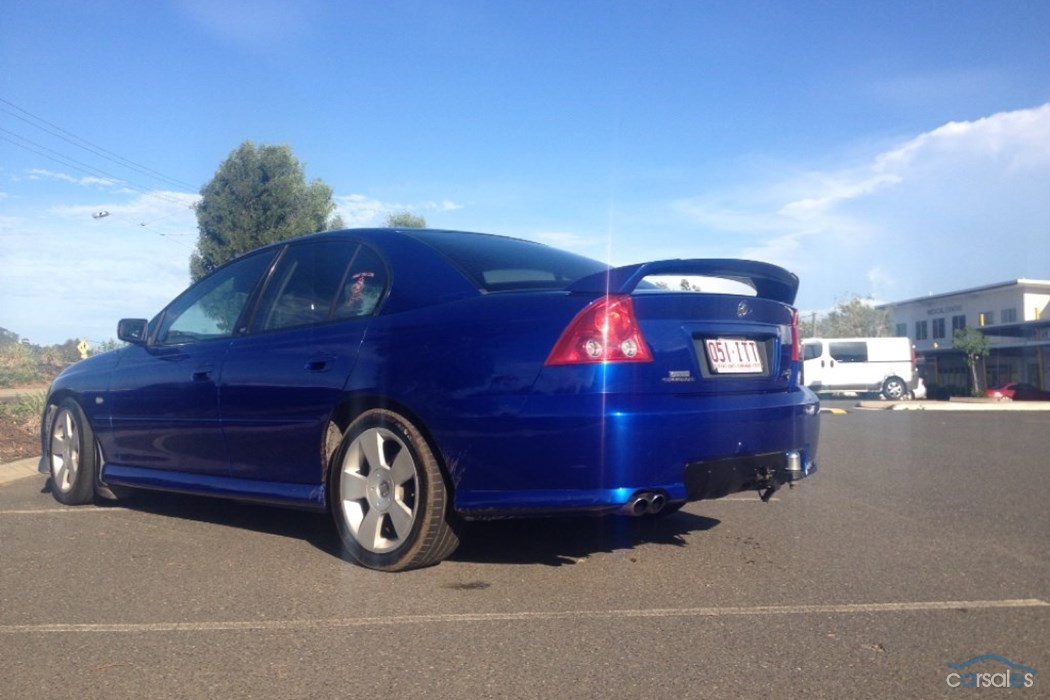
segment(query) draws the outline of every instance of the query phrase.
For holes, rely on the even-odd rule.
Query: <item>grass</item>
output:
[[[0,402],[0,415],[23,427],[32,427],[38,425],[46,403],[46,392],[21,393],[11,401]]]
[[[12,343],[0,347],[0,387],[9,387],[46,381],[46,376],[41,369],[39,360],[35,353],[30,348],[18,343]]]

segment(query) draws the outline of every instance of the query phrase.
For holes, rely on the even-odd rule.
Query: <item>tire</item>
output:
[[[434,453],[418,429],[407,418],[387,410],[377,409],[365,412],[350,425],[337,450],[331,467],[329,505],[346,553],[362,566],[383,571],[402,571],[436,564],[451,554],[459,545],[449,489]]]
[[[74,399],[65,399],[55,410],[49,425],[46,444],[52,494],[56,500],[67,505],[80,505],[93,502],[98,463],[96,445],[92,428],[79,404]]]
[[[883,396],[888,400],[902,400],[908,396],[909,390],[905,382],[899,377],[893,376],[885,380],[882,391]]]

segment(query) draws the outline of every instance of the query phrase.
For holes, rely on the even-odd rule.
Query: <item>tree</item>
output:
[[[846,337],[890,337],[890,315],[887,310],[875,308],[873,298],[854,295],[838,302],[835,308],[823,318],[816,321],[812,324],[813,337],[841,338]]]
[[[389,214],[386,219],[386,226],[390,228],[426,228],[427,224],[424,216],[416,215],[406,210],[400,212]]]
[[[201,190],[202,197],[196,206],[199,235],[197,245],[190,262],[192,280],[197,280],[219,265],[260,246],[304,234],[342,226],[341,218],[328,219],[336,207],[332,200],[332,188],[319,179],[306,183],[303,167],[287,145],[257,145],[246,140],[219,167],[214,177]]]
[[[0,327],[0,346],[19,343],[20,339],[19,335],[5,328]]]
[[[981,396],[981,390],[977,372],[977,364],[979,359],[987,356],[990,352],[990,341],[980,330],[970,327],[955,330],[953,337],[953,348],[962,352],[966,355],[967,364],[970,370],[972,382],[971,395],[976,396]]]

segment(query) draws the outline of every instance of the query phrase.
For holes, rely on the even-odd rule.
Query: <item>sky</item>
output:
[[[121,317],[150,317],[189,284],[189,260],[197,235],[193,204],[222,161],[243,142],[289,145],[307,172],[332,186],[339,213],[350,227],[382,225],[388,214],[408,209],[433,227],[490,232],[541,241],[617,265],[668,258],[741,257],[783,265],[802,280],[796,305],[805,313],[823,312],[853,294],[888,303],[1020,278],[1050,279],[1050,2],[1040,0],[836,2],[624,0],[407,0],[323,2],[319,0],[98,0],[6,0],[0,4],[0,326],[38,344],[111,340]]]

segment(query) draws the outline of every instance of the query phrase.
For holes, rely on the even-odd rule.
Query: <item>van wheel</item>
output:
[[[904,381],[901,378],[893,376],[885,380],[882,392],[884,397],[889,400],[903,400],[908,394],[908,390]]]

